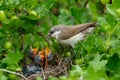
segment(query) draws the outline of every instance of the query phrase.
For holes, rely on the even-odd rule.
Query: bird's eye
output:
[[[50,31],[51,35],[53,32],[54,31]]]

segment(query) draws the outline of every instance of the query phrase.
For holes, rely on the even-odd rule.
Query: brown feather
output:
[[[96,22],[92,22],[90,23],[86,23],[73,26],[67,26],[64,28],[63,29],[59,37],[59,39],[67,39],[81,32],[82,32],[90,27],[95,27],[97,25]],[[66,29],[67,28],[69,29]]]

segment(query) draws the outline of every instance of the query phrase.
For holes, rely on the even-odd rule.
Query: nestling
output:
[[[52,61],[54,56],[53,55],[51,52],[51,51],[48,47],[44,49],[43,49],[40,51],[38,53],[35,57],[34,59],[35,61],[35,65],[42,67],[45,67],[43,66],[48,67],[48,64]]]
[[[83,40],[84,40],[87,35],[91,33],[97,24],[96,22],[92,22],[88,23],[80,24],[72,26],[64,25],[57,25],[52,28],[51,29],[48,34],[46,38],[48,40],[50,38],[54,38],[62,45],[66,45],[70,46],[74,48],[76,46],[74,45],[78,43],[78,41]]]
[[[28,58],[30,58],[34,64],[34,59],[37,54],[38,50],[38,46],[37,48],[32,48],[32,47],[31,45],[30,49],[29,49],[27,54]]]
[[[35,65],[42,67],[44,66],[45,55],[44,57],[45,53],[44,55],[44,49],[42,49],[42,50],[38,52],[39,53],[35,56],[34,61],[35,59]]]
[[[54,57],[51,50],[47,47],[46,46],[45,53],[45,59],[46,63],[45,61],[45,67],[48,67],[49,63],[53,60]]]

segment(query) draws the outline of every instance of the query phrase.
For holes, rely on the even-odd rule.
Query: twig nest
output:
[[[41,71],[39,73],[35,73],[28,76],[27,77],[28,80],[36,80],[37,77],[40,77],[44,80],[48,80],[49,76],[60,77],[61,75],[68,76],[68,72],[71,67],[70,62],[65,60],[66,59],[61,58],[57,56],[56,55],[54,61],[50,63],[48,67],[41,68]]]

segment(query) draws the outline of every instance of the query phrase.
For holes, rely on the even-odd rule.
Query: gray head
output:
[[[49,38],[54,38],[58,39],[59,36],[62,31],[62,30],[64,26],[62,25],[56,25],[58,26],[53,26],[55,27],[51,28],[46,38],[47,41]]]

